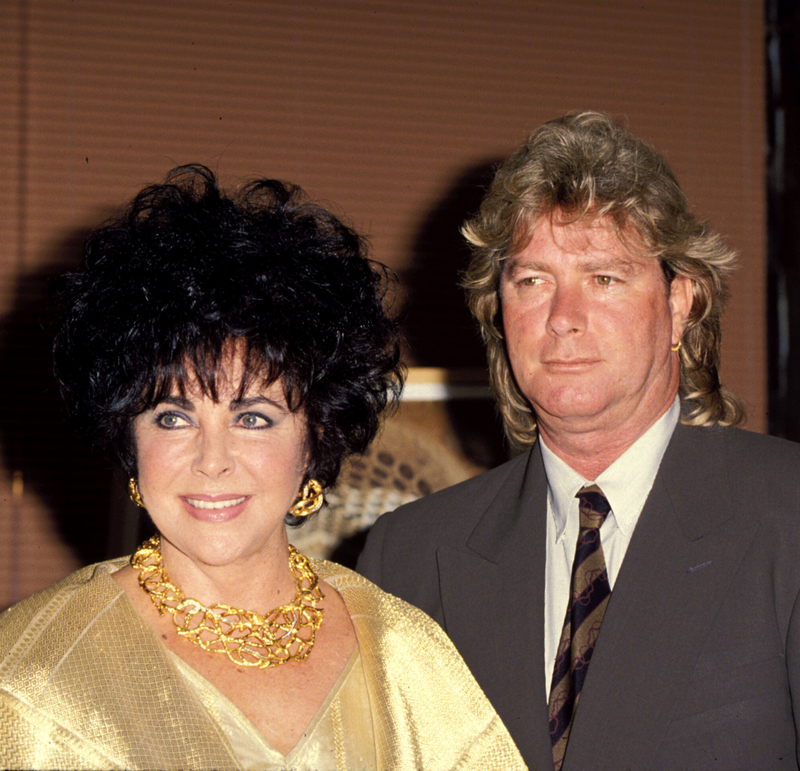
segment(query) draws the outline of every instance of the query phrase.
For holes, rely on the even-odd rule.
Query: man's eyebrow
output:
[[[600,258],[592,258],[578,263],[579,269],[583,272],[596,272],[606,270],[613,270],[623,272],[629,275],[634,273],[640,264],[639,260],[622,257],[610,257],[606,259]],[[551,270],[551,266],[545,263],[539,262],[535,257],[518,260],[513,257],[506,261],[504,271],[509,274],[519,270],[530,270],[547,272]]]
[[[627,275],[631,275],[635,273],[640,264],[637,260],[616,257],[607,259],[597,259],[590,261],[580,263],[580,269],[585,272],[592,273],[607,271],[612,271],[621,272]]]
[[[513,273],[514,271],[526,269],[546,271],[548,269],[546,265],[540,263],[534,258],[519,259],[512,257],[505,262],[504,271],[506,273]]]
[[[246,409],[263,404],[271,405],[286,412],[287,408],[284,404],[279,403],[274,400],[261,395],[248,397],[232,400],[230,403],[230,410]]]

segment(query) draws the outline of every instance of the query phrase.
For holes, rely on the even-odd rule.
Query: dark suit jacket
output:
[[[800,445],[729,428],[676,427],[617,578],[582,692],[563,767],[564,771],[647,769],[710,769],[752,771],[798,768],[797,736],[800,713]],[[373,527],[358,569],[385,589],[424,609],[445,628],[502,718],[531,769],[552,769],[543,657],[546,481],[539,447],[490,472],[384,515]]]

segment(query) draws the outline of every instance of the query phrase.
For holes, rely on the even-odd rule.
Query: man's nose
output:
[[[580,286],[569,284],[558,284],[551,298],[550,310],[547,322],[548,330],[559,336],[563,336],[583,332],[586,326],[586,316],[585,301]]]

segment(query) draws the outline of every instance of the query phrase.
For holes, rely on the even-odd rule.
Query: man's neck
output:
[[[673,400],[669,400],[649,421],[638,424],[627,423],[611,429],[605,426],[593,427],[580,427],[566,423],[539,419],[539,431],[550,450],[574,470],[587,480],[594,480],[630,447],[669,409]]]

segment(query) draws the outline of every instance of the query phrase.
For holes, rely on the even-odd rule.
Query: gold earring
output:
[[[682,345],[682,340],[679,339],[677,343],[669,349],[673,352],[678,352],[680,349]]]
[[[310,479],[302,488],[298,494],[298,498],[296,502],[289,510],[289,514],[300,517],[306,517],[320,509],[324,501],[324,497],[321,485],[316,479]]]
[[[137,481],[135,477],[130,477],[128,484],[128,490],[130,498],[134,504],[140,507],[145,508],[138,486]]]

